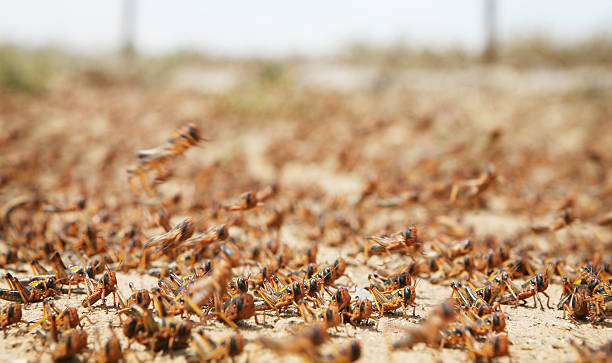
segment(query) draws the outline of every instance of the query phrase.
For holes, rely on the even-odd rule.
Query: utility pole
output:
[[[130,59],[134,56],[135,52],[134,39],[134,31],[136,11],[136,0],[123,0],[121,18],[121,52],[122,56],[126,59]]]
[[[497,28],[497,0],[484,0],[484,22],[486,38],[486,44],[482,56],[483,61],[488,63],[492,63],[496,61],[498,56],[496,26]]]

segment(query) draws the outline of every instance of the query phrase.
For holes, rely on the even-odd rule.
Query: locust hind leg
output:
[[[549,303],[550,302],[550,298],[548,294],[547,293],[543,291],[542,294],[544,294],[547,298],[547,308],[550,309],[551,309],[551,307]]]
[[[536,289],[535,296],[540,305],[542,311],[546,311],[545,310],[543,306],[543,304],[541,300],[537,291]],[[536,306],[537,308],[537,305]]]
[[[369,252],[369,242],[368,238],[366,238],[364,244],[364,260],[363,264],[366,265],[367,265],[368,258]]]

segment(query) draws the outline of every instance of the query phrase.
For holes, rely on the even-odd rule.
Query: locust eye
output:
[[[542,288],[544,284],[543,278],[541,273],[536,276],[536,280],[537,286],[538,288]]]
[[[406,274],[405,272],[402,272],[399,277],[399,280],[400,286],[404,286],[407,283]]]
[[[361,352],[360,345],[358,341],[352,341],[351,344],[351,349],[352,357],[356,360],[360,358]]]
[[[235,355],[238,351],[238,346],[235,335],[230,338],[230,350],[231,354]]]
[[[315,267],[314,264],[309,264],[308,267],[308,272],[309,276],[312,276],[313,275],[315,271],[314,272]]]
[[[199,136],[198,131],[195,125],[190,125],[189,128],[189,135],[195,140],[199,140],[200,137]]]
[[[565,222],[569,224],[569,223],[571,220],[571,214],[570,214],[568,209],[567,208],[564,212],[564,216]]]
[[[301,291],[300,286],[298,282],[294,282],[293,284],[293,288],[294,298],[296,299],[301,295]]]
[[[130,337],[133,336],[136,330],[137,321],[135,319],[131,319],[127,325],[125,327],[126,336]]]
[[[245,279],[241,277],[238,281],[238,287],[240,291],[245,292],[247,289],[247,287]]]
[[[500,324],[499,316],[496,313],[493,317],[493,325],[495,326],[499,326]]]
[[[449,317],[453,315],[453,310],[451,306],[445,302],[442,305],[443,313],[445,317]]]
[[[313,335],[313,339],[312,340],[317,343],[322,341],[322,339],[323,339],[319,330],[318,329],[314,329]]]
[[[324,270],[324,275],[326,279],[330,278],[331,276],[331,269],[328,267],[327,266]]]
[[[491,297],[491,290],[490,286],[487,286],[484,291],[484,296],[485,300],[487,300],[488,301]]]
[[[411,287],[406,287],[404,290],[404,294],[406,299],[407,299],[411,298],[412,294],[410,288]]]

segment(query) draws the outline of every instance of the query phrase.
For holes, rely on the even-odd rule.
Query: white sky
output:
[[[277,0],[180,1],[136,0],[138,12],[135,32],[137,48],[150,54],[189,49],[234,56],[263,55],[277,56],[290,53],[321,54],[332,52],[349,41],[364,40],[379,44],[389,44],[401,40],[416,46],[456,45],[477,51],[483,44],[483,0],[442,0],[420,1],[396,0],[379,1],[369,0],[319,0],[299,1]],[[28,46],[53,44],[84,52],[112,50],[119,46],[120,38],[120,17],[122,0],[95,0],[90,1],[68,0],[6,0],[0,3],[0,42],[10,42]],[[612,0],[498,0],[499,34],[502,39],[519,35],[542,34],[561,41],[571,41],[587,37],[593,34],[612,31]]]

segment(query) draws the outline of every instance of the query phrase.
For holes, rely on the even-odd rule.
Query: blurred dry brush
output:
[[[117,83],[128,83],[153,87],[163,85],[174,70],[187,66],[239,64],[252,72],[254,81],[257,85],[268,88],[278,86],[291,81],[287,66],[309,61],[308,57],[296,56],[275,60],[265,58],[245,60],[212,56],[188,50],[161,56],[137,55],[127,60],[111,53],[88,55],[72,53],[55,47],[33,48],[24,48],[9,44],[0,45],[0,89],[31,93],[42,92],[53,77],[64,74],[80,76],[92,85],[102,86]],[[520,67],[544,66],[553,67],[584,66],[598,66],[609,67],[612,63],[612,37],[608,34],[600,34],[587,39],[570,43],[560,43],[541,35],[516,38],[502,45],[498,64]],[[402,41],[386,47],[369,43],[357,42],[348,45],[331,58],[343,63],[378,66],[388,69],[398,69],[414,67],[437,68],[462,67],[480,63],[479,55],[458,47],[414,47]]]
[[[559,42],[544,35],[519,36],[501,44],[498,64],[520,67],[544,66],[557,67],[593,65],[609,67],[612,63],[612,34],[602,33],[583,40],[568,42]],[[458,67],[481,63],[480,55],[459,47],[450,46],[445,48],[426,47],[414,47],[402,42],[387,46],[378,46],[368,43],[357,42],[346,47],[340,54],[340,59],[350,62],[365,64],[378,64],[390,67]]]

